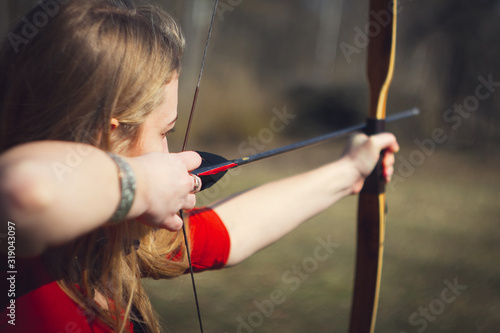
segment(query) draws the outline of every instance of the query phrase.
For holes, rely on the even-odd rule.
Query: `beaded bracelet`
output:
[[[120,182],[121,198],[117,209],[113,215],[110,220],[111,223],[118,223],[124,220],[130,209],[134,200],[135,193],[136,187],[136,182],[135,175],[132,169],[128,163],[122,158],[112,153],[108,152],[107,153],[113,160],[116,164],[118,168],[118,174]]]

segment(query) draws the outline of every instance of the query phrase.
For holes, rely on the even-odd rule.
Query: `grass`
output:
[[[499,213],[499,197],[500,175],[494,166],[496,161],[476,158],[462,154],[439,151],[427,157],[423,164],[387,195],[389,206],[382,282],[376,332],[497,332],[500,324]],[[305,224],[278,242],[236,267],[220,271],[197,274],[196,278],[205,332],[347,332],[350,311],[355,249],[356,197],[349,197]],[[146,281],[154,305],[163,318],[166,332],[199,332],[189,276],[169,281]],[[226,187],[220,190],[221,196],[273,179],[304,170],[327,161],[332,153],[331,147],[322,146],[243,167],[240,176],[231,178]],[[318,237],[330,237],[338,246],[327,260],[315,263],[310,260],[318,243]],[[310,271],[306,274],[294,273],[294,267],[303,265]],[[462,286],[453,294],[449,287],[450,283]],[[399,155],[405,158],[411,151],[403,151]],[[272,298],[277,303],[270,307]]]

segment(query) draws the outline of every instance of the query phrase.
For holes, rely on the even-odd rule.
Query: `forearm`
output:
[[[226,225],[231,239],[231,251],[227,265],[237,264],[254,253],[276,241],[305,221],[321,212],[342,198],[352,193],[355,186],[359,181],[359,176],[348,159],[344,158],[338,161],[308,172],[267,184],[244,193],[225,201],[214,208]]]
[[[16,223],[18,243],[25,255],[36,255],[49,246],[59,245],[86,233],[106,223],[116,209],[120,198],[120,188],[116,164],[101,150],[91,146],[75,143],[47,141],[23,145],[9,151],[0,157],[0,216],[3,229],[9,220]],[[140,208],[140,201],[133,206],[129,215],[138,215]]]

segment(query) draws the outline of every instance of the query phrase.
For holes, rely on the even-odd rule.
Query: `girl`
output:
[[[384,173],[388,182],[393,172],[394,153],[399,149],[396,140],[390,133],[367,137],[360,134],[354,138],[341,159],[306,173],[265,185],[226,200],[216,206],[192,210],[199,181],[188,173],[200,165],[201,159],[195,152],[169,153],[166,136],[176,123],[178,79],[184,44],[182,33],[172,17],[157,8],[133,6],[124,2],[108,0],[64,1],[41,1],[6,37],[0,53],[0,209],[1,233],[15,232],[15,251],[2,243],[2,271],[2,291],[14,289],[0,304],[0,327],[2,332],[156,332],[161,330],[158,319],[140,282],[141,278],[171,278],[183,274],[188,268],[185,245],[180,230],[184,221],[176,214],[181,210],[191,210],[186,224],[192,247],[193,268],[197,271],[227,267],[239,263],[345,196],[359,192],[366,177],[374,167],[381,151],[385,148]],[[42,13],[51,17],[41,24]]]

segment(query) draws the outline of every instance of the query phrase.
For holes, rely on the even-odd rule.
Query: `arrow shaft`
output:
[[[346,128],[316,137],[280,147],[252,155],[200,168],[191,173],[199,176],[214,175],[232,168],[281,154],[317,144],[323,142],[336,138],[352,134],[353,132],[366,130],[367,126],[366,122]],[[387,117],[385,122],[391,122],[418,115],[420,111],[418,108],[414,108]]]

